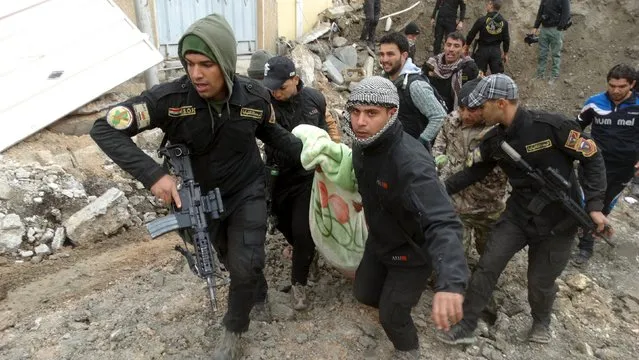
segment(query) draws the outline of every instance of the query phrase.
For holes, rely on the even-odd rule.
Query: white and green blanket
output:
[[[362,257],[368,233],[361,201],[361,197],[357,190],[357,185],[352,164],[352,151],[348,146],[333,142],[326,131],[311,125],[299,125],[293,129],[292,133],[303,141],[303,149],[301,155],[301,162],[303,167],[308,170],[320,168],[315,172],[312,190],[309,217],[311,233],[318,251],[334,266],[347,275],[352,276],[357,268]]]

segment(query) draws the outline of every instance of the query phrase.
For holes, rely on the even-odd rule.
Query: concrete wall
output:
[[[137,24],[136,17],[134,0],[113,0],[118,5],[134,24]],[[153,40],[155,46],[159,46],[159,42],[157,34],[157,24],[156,19],[155,0],[145,0],[149,3],[149,7],[151,18],[151,22],[154,29]]]
[[[296,39],[298,34],[296,34],[297,25],[296,12],[296,0],[277,0],[277,7],[278,17],[277,26],[278,36],[283,36],[290,40]],[[316,24],[318,19],[317,15],[324,10],[332,6],[332,0],[302,0],[303,4],[303,12],[301,21],[303,25],[303,33],[305,33],[312,29]]]

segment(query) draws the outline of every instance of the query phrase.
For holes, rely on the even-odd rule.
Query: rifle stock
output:
[[[579,227],[602,239],[611,247],[615,246],[605,234],[597,231],[597,227],[585,210],[569,196],[568,191],[571,187],[570,182],[565,179],[556,169],[548,168],[543,171],[536,169],[531,166],[522,158],[520,154],[505,141],[500,143],[501,149],[533,180],[539,185],[539,194],[528,204],[528,209],[535,214],[540,214],[544,207],[548,204],[554,202],[560,203],[565,211],[570,215],[571,219],[577,223]],[[604,233],[612,228],[607,224]]]
[[[217,187],[206,195],[202,196],[199,184],[195,182],[189,156],[188,148],[181,144],[174,144],[162,148],[157,152],[166,159],[171,170],[178,178],[178,192],[183,206],[178,209],[171,203],[171,214],[147,223],[146,227],[152,238],[177,230],[183,239],[185,244],[184,248],[177,244],[175,249],[185,257],[193,273],[207,281],[212,309],[217,312],[217,308],[214,277],[219,270],[217,255],[210,238],[208,216],[215,220],[220,219],[220,214],[224,211],[221,194]],[[194,249],[193,253],[189,251],[187,243],[191,243]]]

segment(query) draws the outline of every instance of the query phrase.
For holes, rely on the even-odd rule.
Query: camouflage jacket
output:
[[[448,156],[448,162],[440,170],[440,176],[443,181],[450,176],[464,169],[470,152],[479,145],[483,136],[492,127],[478,126],[464,126],[458,112],[454,111],[447,116],[433,146],[433,153],[435,157],[442,154]],[[490,213],[497,213],[503,211],[508,192],[507,176],[499,167],[495,167],[485,178],[452,196],[453,204],[459,214]]]

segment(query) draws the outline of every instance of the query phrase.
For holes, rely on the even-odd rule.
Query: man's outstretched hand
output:
[[[463,310],[462,306],[464,298],[462,294],[447,292],[436,292],[433,298],[432,307],[432,318],[438,330],[449,331],[451,325],[458,323],[463,317]]]
[[[161,199],[164,203],[168,205],[174,202],[177,208],[181,208],[181,200],[177,188],[177,183],[174,177],[168,175],[164,175],[154,184],[152,186],[150,190],[155,197]]]
[[[599,233],[603,233],[606,228],[606,225],[610,224],[609,223],[609,221],[604,214],[600,211],[591,211],[589,214],[592,220],[596,225],[597,227],[596,232]],[[611,232],[610,236],[614,235]]]

